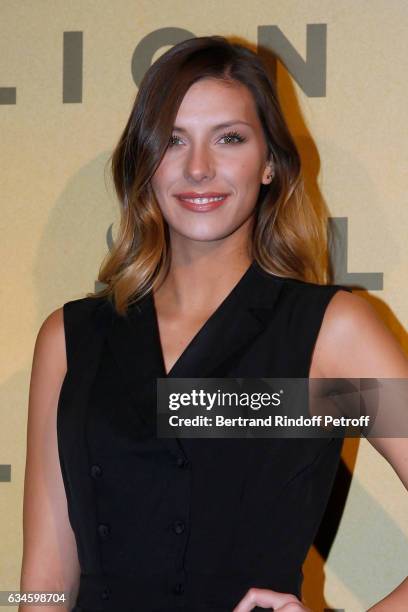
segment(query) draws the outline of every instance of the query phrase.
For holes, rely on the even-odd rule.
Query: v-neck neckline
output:
[[[241,277],[222,301],[206,320],[190,340],[182,352],[167,373],[166,369],[162,341],[161,341],[157,310],[154,299],[153,290],[148,293],[148,302],[152,312],[154,325],[154,334],[160,358],[162,374],[165,379],[173,376],[175,370],[179,369],[186,356],[192,349],[218,316],[220,316],[224,310],[229,304],[232,299],[236,296],[238,291],[254,269],[256,265],[256,260],[252,260],[252,262]]]

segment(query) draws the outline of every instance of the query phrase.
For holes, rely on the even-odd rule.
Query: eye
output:
[[[226,139],[227,139],[226,145],[227,144],[232,144],[244,142],[247,139],[242,136],[236,131],[231,131],[229,132],[224,134],[221,138],[221,140]]]
[[[246,138],[242,136],[236,131],[231,131],[222,135],[220,140],[226,140],[225,144],[237,144],[246,141]],[[173,133],[170,138],[168,146],[171,147],[178,145],[181,141],[180,137]]]
[[[167,146],[171,147],[175,145],[180,138],[175,134],[172,134],[169,140],[169,145]]]

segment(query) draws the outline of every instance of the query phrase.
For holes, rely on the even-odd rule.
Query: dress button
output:
[[[109,525],[105,524],[99,524],[98,527],[98,532],[101,537],[104,538],[108,537],[110,533],[110,529]]]
[[[186,467],[188,464],[188,460],[185,458],[181,456],[180,455],[177,459],[176,463],[178,467]]]
[[[95,464],[91,466],[91,476],[94,478],[99,478],[102,474],[102,468],[97,464]]]
[[[110,593],[108,588],[107,587],[103,589],[101,593],[101,599],[106,600],[110,599],[109,598]]]
[[[174,592],[179,595],[183,593],[184,591],[184,585],[181,583],[177,583],[174,588]]]
[[[173,523],[173,528],[175,533],[178,534],[182,534],[185,529],[185,525],[183,521],[178,520]]]

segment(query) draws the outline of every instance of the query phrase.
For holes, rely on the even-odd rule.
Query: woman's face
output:
[[[246,86],[236,81],[232,84],[207,78],[194,83],[187,92],[179,108],[170,142],[162,160],[151,181],[152,187],[163,215],[169,225],[170,235],[173,239],[177,236],[196,241],[208,241],[226,238],[243,226],[253,214],[261,184],[271,183],[272,168],[267,159],[267,145],[252,95]]]

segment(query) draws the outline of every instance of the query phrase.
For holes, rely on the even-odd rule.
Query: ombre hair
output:
[[[179,107],[188,89],[202,78],[213,78],[229,82],[238,82],[246,86],[252,94],[264,132],[268,148],[268,156],[273,164],[274,175],[271,184],[261,186],[255,209],[255,218],[251,239],[252,256],[264,270],[279,276],[326,284],[328,271],[327,214],[322,205],[312,202],[305,192],[300,156],[285,121],[278,98],[275,85],[259,56],[253,51],[240,44],[231,42],[221,36],[203,36],[182,41],[171,48],[152,64],[143,77],[125,128],[110,158],[113,179],[121,210],[120,224],[114,244],[102,263],[97,280],[107,285],[101,291],[87,295],[91,297],[107,296],[114,301],[117,314],[126,314],[128,305],[142,298],[166,276],[170,263],[169,231],[151,186],[151,180],[168,146]]]

